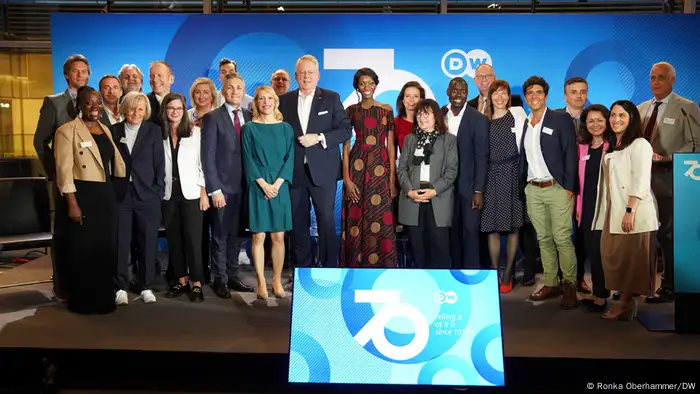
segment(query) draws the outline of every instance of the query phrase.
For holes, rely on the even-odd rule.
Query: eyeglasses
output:
[[[479,75],[475,76],[475,79],[482,81],[490,80],[491,79],[495,77],[495,75],[493,74],[489,74],[485,75]]]
[[[275,77],[273,80],[273,81],[278,82],[288,82],[289,80],[289,79],[282,77]]]

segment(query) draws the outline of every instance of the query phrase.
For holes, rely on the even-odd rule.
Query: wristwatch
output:
[[[633,211],[634,210],[630,207],[626,207],[626,212],[628,213],[632,213]]]

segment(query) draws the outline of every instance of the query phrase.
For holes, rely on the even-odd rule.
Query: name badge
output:
[[[126,137],[122,137],[120,140],[120,143],[124,143],[126,144],[128,143],[128,139]]]
[[[582,161],[586,161],[590,159],[590,155],[586,155],[582,157]]]
[[[543,127],[542,132],[546,134],[551,135],[553,134],[553,130],[552,129],[547,127]]]
[[[324,115],[328,113],[327,109],[326,111],[324,111],[318,112],[318,116],[320,116]]]
[[[674,118],[670,118],[666,117],[663,119],[663,123],[666,124],[673,125],[675,124],[675,120]]]
[[[92,147],[92,142],[90,141],[86,141],[84,142],[80,142],[80,147],[83,148]]]
[[[511,130],[512,133],[517,133],[518,129],[518,127],[512,127]]]

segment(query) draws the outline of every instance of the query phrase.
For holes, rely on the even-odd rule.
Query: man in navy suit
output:
[[[574,309],[577,305],[576,287],[577,263],[572,240],[572,226],[573,196],[576,182],[577,166],[577,148],[573,122],[568,114],[548,109],[546,105],[549,89],[548,83],[542,77],[534,76],[527,79],[523,86],[526,101],[531,110],[522,132],[520,161],[521,167],[521,191],[526,200],[528,214],[534,226],[539,243],[544,273],[544,286],[530,296],[530,300],[537,301],[557,297],[563,293],[561,304],[562,309]],[[563,279],[558,285],[557,272],[561,268]]]
[[[449,132],[457,136],[459,156],[459,176],[455,185],[459,198],[455,199],[453,222],[450,230],[452,269],[480,268],[480,216],[483,205],[483,195],[488,167],[489,145],[489,126],[487,118],[470,106],[465,105],[468,92],[467,82],[461,77],[452,79],[446,92],[451,103],[443,108],[449,128]]]
[[[246,187],[241,155],[242,150],[241,131],[243,124],[252,120],[252,113],[241,106],[245,91],[245,82],[239,74],[227,74],[223,80],[222,91],[225,99],[225,103],[205,116],[202,122],[202,163],[207,191],[212,199],[212,205],[216,210],[213,216],[212,231],[212,261],[211,270],[214,276],[213,289],[220,298],[231,298],[229,287],[236,291],[253,292],[254,288],[242,282],[238,277],[238,258],[240,246],[237,242],[241,228],[241,220],[247,219],[241,217],[243,198]]]
[[[290,191],[293,209],[293,223],[292,242],[295,267],[307,267],[312,265],[310,229],[310,198],[313,202],[318,226],[320,264],[325,267],[336,267],[338,263],[338,242],[335,229],[334,210],[337,182],[342,177],[339,145],[351,137],[351,124],[337,92],[316,87],[320,77],[317,59],[310,55],[304,55],[297,61],[295,75],[299,88],[280,97],[280,109],[285,121],[292,125],[296,136],[294,174]]]

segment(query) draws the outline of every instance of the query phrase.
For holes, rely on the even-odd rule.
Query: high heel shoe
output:
[[[277,286],[273,284],[273,293],[277,299],[282,299],[286,298],[286,293],[284,290],[284,288],[280,282]]]
[[[601,318],[608,320],[612,320],[631,321],[637,317],[637,304],[636,299],[632,299],[629,306],[616,312],[612,309],[601,315]]]

